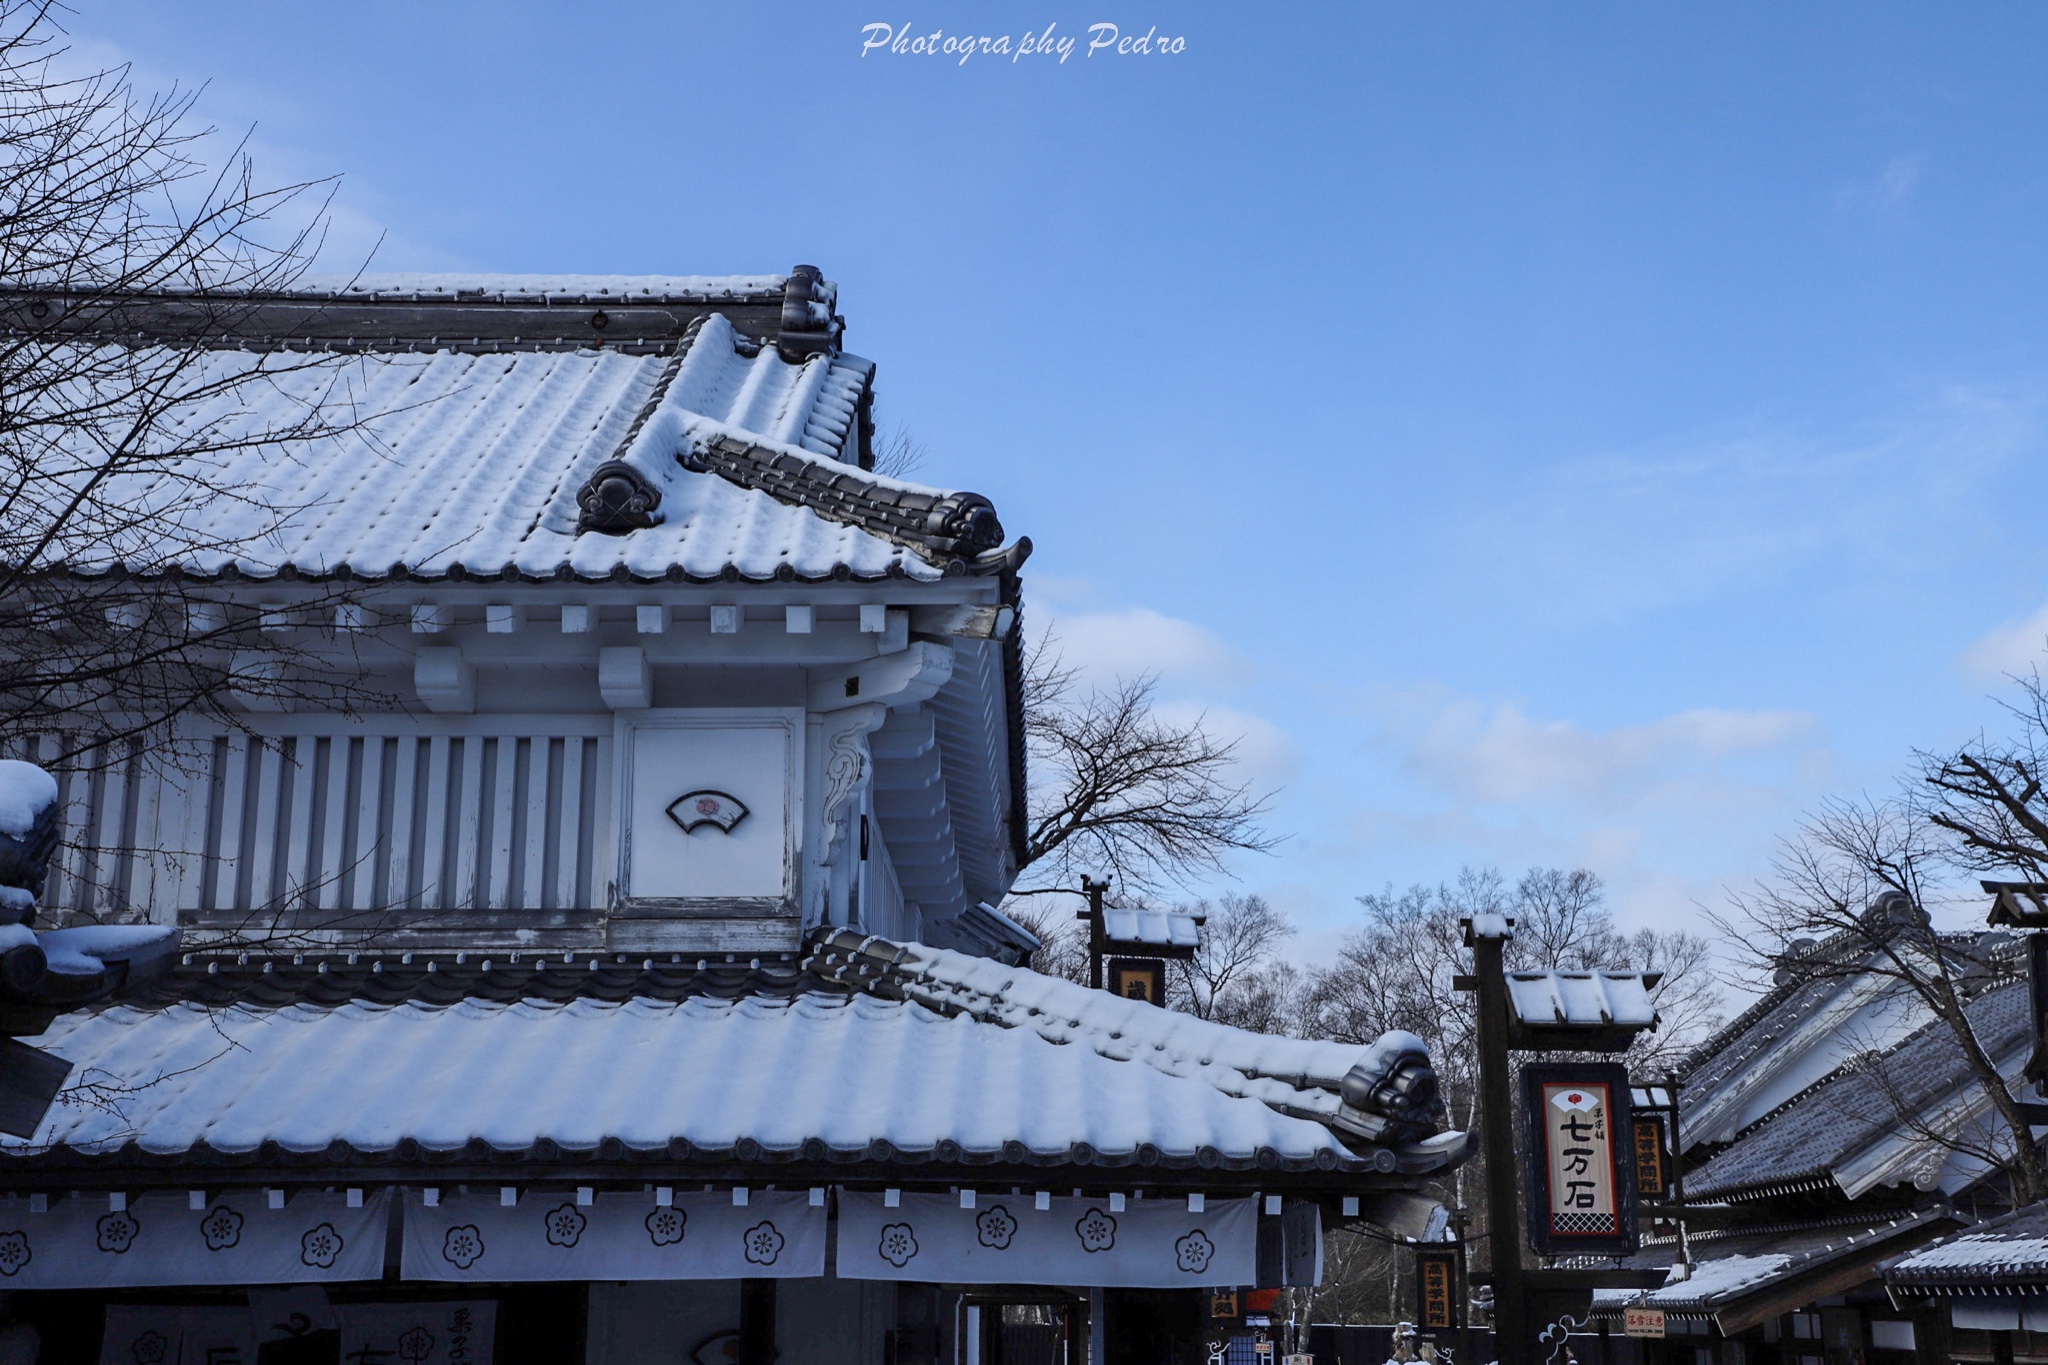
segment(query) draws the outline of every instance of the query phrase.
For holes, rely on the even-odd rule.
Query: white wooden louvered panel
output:
[[[168,845],[159,830],[163,776],[141,759],[139,746],[133,742],[86,750],[67,761],[61,758],[69,746],[57,735],[10,738],[0,749],[0,756],[30,760],[48,768],[58,782],[59,848],[52,860],[39,906],[46,921],[57,924],[79,916],[94,919],[133,917],[148,905],[178,836],[174,831]]]
[[[143,762],[136,745],[62,764],[63,743],[54,736],[9,739],[0,753],[45,764],[58,779],[62,838],[41,903],[51,917],[140,915],[171,921],[180,911],[251,916],[286,910],[334,913],[398,909],[539,911],[600,909],[608,890],[609,717],[460,718],[475,728],[464,732],[448,720],[407,718],[376,728],[334,717],[279,716],[257,737],[241,732],[188,738],[189,751],[170,767]]]
[[[278,733],[255,743],[234,735],[217,740],[203,839],[205,874],[190,908],[213,912],[416,910],[575,910],[601,907],[606,885],[599,836],[610,744],[604,723],[572,717],[567,721],[480,733],[363,733],[359,727],[321,726],[326,732]]]

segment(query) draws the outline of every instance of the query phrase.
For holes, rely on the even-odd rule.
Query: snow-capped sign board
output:
[[[1625,1336],[1637,1338],[1663,1339],[1666,1335],[1665,1312],[1660,1309],[1629,1307],[1624,1310]]]
[[[836,1271],[840,1278],[983,1284],[1025,1284],[1202,1289],[1218,1284],[1256,1283],[1256,1213],[1253,1199],[1208,1199],[1200,1212],[1190,1212],[1186,1198],[1126,1200],[1118,1210],[1108,1198],[1053,1197],[1040,1210],[1034,1195],[981,1194],[970,1208],[956,1195],[903,1194],[895,1208],[881,1194],[846,1191],[840,1197]]]
[[[1525,1125],[1524,1175],[1529,1204],[1530,1244],[1542,1254],[1627,1254],[1635,1250],[1633,1129],[1626,1069],[1616,1064],[1529,1065],[1523,1072]]]
[[[437,1205],[427,1206],[423,1191],[408,1195],[404,1218],[403,1276],[409,1280],[474,1282],[607,1280],[618,1281],[817,1277],[824,1273],[827,1211],[804,1191],[753,1191],[745,1205],[735,1204],[732,1191],[676,1192],[666,1205],[653,1193],[604,1192],[582,1205],[574,1192],[523,1192],[512,1205],[503,1203],[496,1188],[474,1187],[466,1197],[446,1190]]]
[[[387,1196],[379,1191],[351,1209],[344,1193],[301,1192],[274,1210],[262,1190],[244,1190],[218,1196],[197,1210],[183,1190],[138,1196],[117,1211],[103,1193],[55,1199],[39,1214],[18,1194],[0,1202],[0,1289],[323,1283],[381,1279],[383,1270]]]

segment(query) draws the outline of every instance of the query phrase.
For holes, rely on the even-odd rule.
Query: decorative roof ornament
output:
[[[826,281],[818,267],[800,264],[792,269],[785,282],[777,347],[785,362],[798,363],[814,355],[837,353],[845,319],[836,315],[836,285]]]
[[[630,463],[613,459],[599,466],[576,496],[580,511],[578,534],[594,531],[605,534],[623,534],[631,530],[648,528],[657,524],[661,493]]]
[[[679,797],[666,808],[666,813],[687,834],[706,824],[714,825],[722,832],[728,833],[749,814],[748,808],[735,797],[723,792],[712,790],[697,790]]]
[[[951,573],[988,574],[1018,568],[1030,552],[1028,538],[1003,551],[1004,530],[989,499],[975,492],[941,492],[867,473],[840,461],[787,447],[773,447],[723,434],[687,444],[676,456],[685,469],[716,474],[741,487],[764,492],[784,503],[806,507],[822,516],[907,547]]]
[[[941,540],[950,542],[955,551],[975,555],[994,549],[1002,543],[1004,533],[992,503],[981,495],[969,492],[955,492],[947,495],[933,506],[926,520],[927,531]]]
[[[1418,1141],[1440,1131],[1444,1114],[1438,1076],[1421,1039],[1410,1033],[1392,1030],[1374,1043],[1363,1059],[1345,1074],[1338,1087],[1344,1106],[1328,1120],[1331,1125],[1373,1142],[1393,1143]]]

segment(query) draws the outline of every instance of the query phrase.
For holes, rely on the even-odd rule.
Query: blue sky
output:
[[[1239,870],[1325,942],[1348,924],[1356,892],[1453,876],[1463,863],[1592,866],[1627,923],[1688,924],[1761,871],[1773,841],[1819,796],[1884,785],[1909,754],[1995,723],[2001,672],[2029,665],[2048,635],[2048,552],[2027,509],[2044,505],[2043,403],[2048,397],[2048,9],[2018,5],[1246,6],[104,3],[82,0],[70,26],[84,55],[132,59],[145,83],[210,81],[202,109],[225,128],[253,126],[260,170],[275,178],[343,173],[330,255],[346,264],[382,236],[378,268],[726,274],[815,262],[840,283],[850,349],[879,361],[878,416],[930,448],[922,479],[990,494],[1010,529],[1033,537],[1029,607],[1100,673],[1155,668],[1170,706],[1242,735],[1249,776],[1282,788],[1273,819],[1287,845]],[[1076,37],[1071,58],[862,54],[865,24],[924,33]],[[1083,55],[1094,23],[1185,39],[1178,54]]]

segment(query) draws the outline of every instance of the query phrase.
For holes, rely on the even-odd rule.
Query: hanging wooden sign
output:
[[[1417,1249],[1416,1257],[1418,1305],[1416,1322],[1423,1330],[1451,1330],[1457,1327],[1458,1255],[1454,1249]]]
[[[1165,966],[1163,960],[1147,958],[1111,958],[1108,963],[1109,975],[1109,989],[1117,996],[1161,1006],[1165,1005]]]
[[[1661,1117],[1653,1114],[1636,1114],[1633,1118],[1635,1180],[1638,1197],[1644,1199],[1663,1199],[1668,1195],[1670,1186],[1668,1154],[1666,1148],[1664,1123]]]
[[[1524,1186],[1528,1195],[1530,1244],[1541,1254],[1628,1254],[1636,1250],[1633,1152],[1623,1145],[1633,1140],[1627,1072],[1617,1064],[1534,1064],[1524,1068]]]

